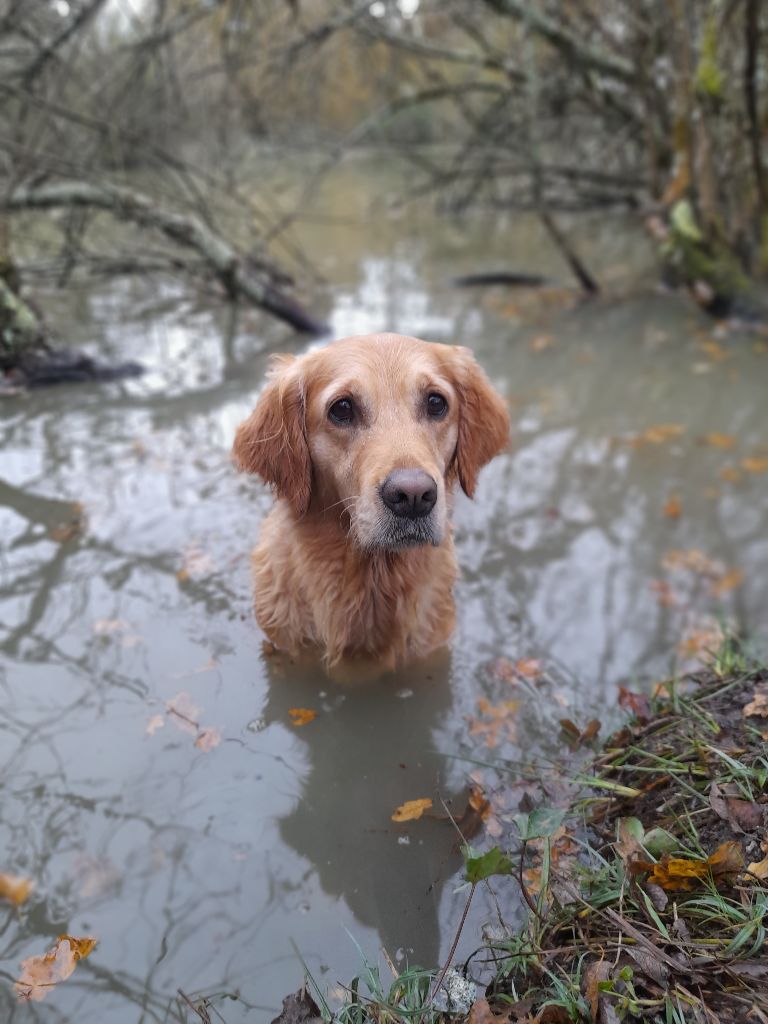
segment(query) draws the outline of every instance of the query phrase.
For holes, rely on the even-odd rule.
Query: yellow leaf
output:
[[[736,442],[734,437],[727,434],[716,432],[710,432],[705,435],[704,440],[706,444],[712,447],[720,449],[731,449],[735,446]]]
[[[761,474],[768,471],[768,457],[747,457],[742,459],[740,465],[746,472],[754,474]]]
[[[67,979],[73,972],[78,961],[88,956],[95,946],[97,940],[89,938],[79,938],[63,935],[58,938],[55,947],[43,955],[28,958],[21,963],[22,973],[15,985],[16,993],[20,1001],[39,1001],[45,998],[56,984]]]
[[[7,900],[17,906],[19,906],[27,900],[33,888],[34,883],[30,880],[23,877],[0,873],[0,897]]]
[[[629,439],[629,441],[634,447],[639,447],[645,444],[659,445],[675,437],[682,435],[685,430],[685,425],[674,423],[668,424],[656,424],[647,428],[641,433]]]
[[[741,473],[739,469],[733,466],[724,466],[719,472],[719,476],[724,480],[728,482],[739,482],[741,479]]]
[[[291,724],[296,727],[304,726],[314,720],[317,716],[317,712],[313,710],[305,708],[289,708],[288,713],[292,719]]]
[[[424,811],[432,807],[432,800],[429,798],[420,798],[408,801],[397,807],[390,820],[397,822],[403,822],[418,819],[423,815]]]
[[[740,845],[734,841],[729,841],[718,847],[712,855],[705,859],[674,858],[666,854],[656,863],[641,861],[635,862],[635,870],[650,870],[649,881],[660,886],[666,890],[681,891],[691,891],[711,875],[715,882],[720,881],[729,882],[736,873],[743,869],[743,855]]]

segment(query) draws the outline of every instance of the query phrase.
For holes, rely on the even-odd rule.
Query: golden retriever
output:
[[[475,490],[478,471],[508,443],[509,421],[506,406],[468,350],[390,333],[345,338],[299,357],[275,357],[266,386],[250,416],[238,428],[233,450],[237,465],[275,486],[278,500],[264,522],[253,557],[256,619],[275,647],[296,654],[307,647],[320,651],[329,667],[349,658],[363,657],[388,669],[444,645],[453,630],[455,613],[452,590],[458,569],[450,529],[451,491],[456,480],[470,498]]]

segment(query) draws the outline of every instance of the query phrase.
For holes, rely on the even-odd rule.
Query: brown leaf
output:
[[[485,998],[480,998],[475,1000],[470,1010],[468,1020],[468,1024],[497,1024],[508,1019],[506,1015],[496,1015],[491,1009],[488,1002]]]
[[[619,685],[619,696],[618,703],[621,708],[635,716],[641,724],[645,723],[650,720],[651,711],[649,698],[646,694],[634,692]]]
[[[748,704],[743,707],[742,712],[743,717],[755,716],[768,717],[768,691],[764,688],[757,688],[753,694],[753,698]]]
[[[640,447],[647,444],[659,445],[683,434],[685,430],[685,426],[681,424],[673,423],[669,424],[656,424],[649,427],[639,434],[629,439],[629,443],[636,447]]]
[[[291,718],[291,724],[296,727],[301,727],[313,721],[317,716],[317,712],[311,709],[303,708],[289,708],[288,713]]]
[[[482,787],[474,783],[470,788],[467,805],[462,815],[456,819],[455,823],[465,840],[469,840],[473,838],[481,831],[483,823],[491,813],[491,803],[485,796]]]
[[[166,709],[173,724],[182,731],[195,735],[199,732],[199,718],[202,710],[194,704],[190,695],[185,691],[180,691],[170,700],[166,702]]]
[[[710,789],[710,805],[717,815],[723,820],[727,821],[737,833],[742,833],[755,830],[763,824],[768,806],[760,804],[729,795],[716,782],[712,782]]]
[[[738,468],[731,466],[724,466],[719,472],[720,478],[727,482],[735,483],[740,481],[742,475]]]
[[[432,800],[429,798],[420,798],[408,801],[397,807],[390,819],[396,822],[403,822],[412,820],[416,820],[422,816],[426,810],[432,807]]]
[[[746,870],[752,875],[762,880],[768,880],[768,855],[761,862],[753,862],[748,865]]]
[[[735,874],[742,870],[744,861],[741,846],[733,840],[722,844],[706,859],[675,858],[666,853],[656,864],[645,861],[636,861],[633,867],[637,870],[650,870],[649,881],[669,891],[692,891],[711,876],[714,882],[731,883]]]
[[[587,964],[582,976],[582,987],[584,995],[589,1005],[592,1016],[596,1021],[598,1017],[600,997],[599,984],[606,982],[610,974],[610,965],[605,959]]]
[[[740,465],[747,472],[753,474],[761,474],[768,471],[768,457],[746,457],[741,460]]]
[[[674,519],[678,519],[682,512],[682,503],[678,495],[670,495],[663,507],[663,513],[666,518]]]
[[[16,906],[22,905],[28,898],[34,886],[32,881],[23,877],[4,873],[0,873],[0,898],[8,901],[12,903]]]
[[[73,972],[78,961],[88,956],[95,946],[97,940],[90,938],[79,938],[63,935],[58,937],[56,945],[44,955],[27,958],[21,963],[22,974],[15,984],[16,993],[20,1001],[39,1001],[45,998],[56,984],[67,979]]]
[[[306,987],[302,986],[297,992],[284,998],[280,1014],[270,1024],[322,1024],[322,1017],[319,1009]]]

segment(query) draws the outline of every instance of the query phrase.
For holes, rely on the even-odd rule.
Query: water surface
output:
[[[228,455],[235,427],[252,405],[271,351],[301,351],[306,342],[259,316],[188,299],[168,281],[119,281],[45,299],[63,337],[108,355],[140,359],[151,369],[145,378],[119,385],[67,387],[4,400],[0,408],[0,786],[0,867],[36,880],[30,903],[0,916],[1,1019],[112,1024],[179,1020],[175,993],[237,993],[240,999],[217,1004],[226,1021],[269,1021],[303,975],[292,940],[322,985],[348,982],[360,966],[354,939],[374,961],[382,944],[395,961],[435,965],[448,951],[462,907],[453,830],[434,818],[399,827],[389,820],[398,803],[421,796],[457,801],[475,764],[454,757],[536,759],[558,750],[558,718],[615,720],[619,684],[660,677],[701,648],[726,619],[759,635],[768,629],[768,490],[767,345],[756,335],[721,336],[683,299],[652,290],[644,241],[622,222],[593,219],[580,229],[580,245],[609,290],[600,302],[576,304],[559,291],[535,298],[498,289],[462,292],[449,286],[453,274],[502,267],[542,271],[565,283],[569,275],[534,224],[482,214],[460,222],[440,218],[423,203],[397,216],[372,202],[392,184],[382,168],[357,164],[333,174],[296,233],[328,283],[322,295],[336,335],[386,329],[470,345],[512,405],[514,446],[483,472],[475,501],[458,497],[454,521],[463,576],[457,588],[458,626],[450,652],[379,682],[351,689],[266,656],[251,614],[247,555],[271,498],[257,482],[235,475]],[[21,959],[43,952],[62,932],[99,937],[97,950],[42,1004],[18,1006],[11,988]],[[484,919],[500,924],[487,893],[478,900],[458,953],[472,950]],[[540,661],[544,679],[510,682],[498,659]],[[519,917],[515,894],[499,886],[501,911],[508,925]],[[318,717],[301,729],[291,725],[290,708],[310,708]],[[511,774],[516,793],[536,786]]]

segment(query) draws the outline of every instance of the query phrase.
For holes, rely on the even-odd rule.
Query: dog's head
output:
[[[233,452],[240,468],[260,475],[289,503],[298,518],[310,512],[343,520],[357,544],[364,549],[393,550],[423,544],[439,545],[445,534],[448,512],[446,495],[456,478],[471,498],[480,468],[505,447],[510,422],[505,406],[468,349],[432,343],[398,335],[388,334],[346,338],[300,357],[280,356],[273,363],[267,385],[250,417],[239,426]]]

